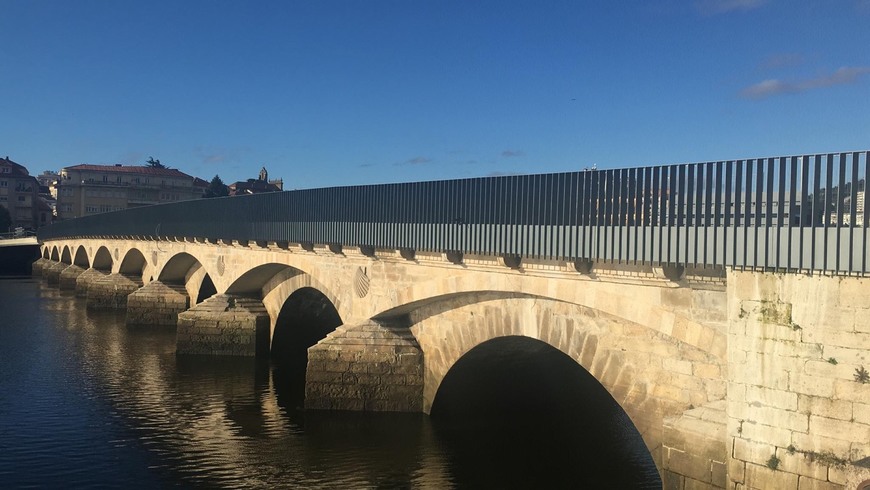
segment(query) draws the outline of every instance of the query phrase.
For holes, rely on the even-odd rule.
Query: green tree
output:
[[[224,184],[219,175],[215,175],[205,192],[205,198],[223,197],[229,195],[229,191],[228,186]]]
[[[159,159],[156,160],[149,156],[149,158],[146,162],[146,166],[152,168],[159,168],[164,169],[168,167],[161,163]]]
[[[0,205],[0,233],[8,232],[11,226],[12,222],[11,216],[8,210],[2,205]]]

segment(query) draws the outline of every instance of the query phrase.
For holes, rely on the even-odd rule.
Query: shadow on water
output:
[[[432,409],[432,417],[438,438],[450,459],[450,469],[456,479],[472,487],[512,487],[661,488],[661,480],[644,442],[628,417],[598,381],[569,357],[544,343],[524,337],[505,337],[484,343],[463,356],[443,380]]]

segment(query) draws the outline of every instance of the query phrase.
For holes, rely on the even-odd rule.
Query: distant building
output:
[[[95,165],[84,164],[61,168],[57,187],[57,215],[59,219],[68,219],[106,212],[162,203],[198,199],[202,197],[203,189],[195,184],[195,178],[175,169],[140,166],[108,165]]]
[[[30,175],[27,169],[23,166],[10,160],[8,156],[0,159],[0,204],[8,210],[12,221],[12,228],[18,227],[32,230],[42,225],[50,222],[50,212],[47,214],[38,196],[39,185],[36,178]],[[1,233],[9,230],[0,230]]]
[[[283,179],[269,180],[267,171],[264,166],[260,171],[258,179],[249,179],[246,181],[239,181],[229,185],[228,188],[230,196],[265,193],[272,192],[278,192],[283,190]]]

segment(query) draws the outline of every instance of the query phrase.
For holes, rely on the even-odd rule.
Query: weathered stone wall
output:
[[[184,286],[180,285],[165,284],[159,281],[153,281],[127,296],[127,310],[126,321],[127,325],[142,325],[177,326],[178,314],[188,309],[190,305],[190,301]]]
[[[128,295],[139,289],[142,285],[142,279],[138,276],[131,276],[115,273],[117,274],[102,275],[91,282],[88,287],[86,305],[88,309],[122,309],[126,308]]]
[[[43,268],[53,263],[50,260],[43,257],[41,257],[35,261],[31,264],[32,268],[32,276],[41,276],[42,274]]]
[[[870,280],[850,277],[832,277],[744,272],[732,272],[728,282],[730,327],[728,357],[728,476],[730,484],[737,489],[828,489],[857,488],[858,482],[870,477],[867,460],[870,455],[870,333]]]
[[[677,416],[665,418],[663,436],[663,468],[662,472],[664,488],[676,490],[695,489],[720,489],[729,488],[726,477],[728,456],[728,447],[726,433],[726,400],[709,403],[702,407],[691,409]]]
[[[184,312],[178,314],[177,333],[177,354],[193,354],[239,356],[251,357],[268,354],[270,321],[268,313],[260,300],[256,299],[223,294],[217,294]]]
[[[306,373],[305,408],[313,409],[418,412],[422,411],[423,377],[423,354],[418,344],[407,328],[391,328],[373,322],[357,325],[340,327],[308,350],[308,367]]]

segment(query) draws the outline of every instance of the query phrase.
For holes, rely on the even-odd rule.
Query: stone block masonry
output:
[[[862,278],[740,272],[729,273],[729,351],[727,423],[728,467],[729,488],[762,489],[855,489],[860,481],[870,478],[870,471],[865,463],[870,455],[870,375],[863,375],[870,366],[870,299],[870,280]]]
[[[178,314],[188,309],[190,300],[185,287],[181,285],[166,284],[159,281],[153,281],[129,295],[127,299],[127,312],[126,321],[127,325],[147,325],[176,327]]]
[[[197,354],[253,357],[257,355],[269,355],[269,340],[270,318],[264,304],[258,299],[218,293],[187,311],[178,314],[177,331],[177,354]]]
[[[418,412],[422,411],[423,387],[423,355],[414,337],[407,328],[391,327],[374,322],[340,327],[308,351],[308,366],[306,374],[305,409],[315,409]]]
[[[42,275],[43,279],[46,283],[50,285],[54,285],[58,284],[61,272],[70,265],[62,262],[58,262],[42,269]]]
[[[77,279],[81,274],[85,272],[85,269],[75,265],[71,265],[62,271],[59,277],[59,288],[66,290],[74,290],[76,287]]]
[[[101,277],[108,275],[109,274],[92,268],[85,271],[76,278],[75,291],[76,297],[87,298],[88,289],[92,283],[96,282]]]
[[[104,310],[121,309],[126,308],[128,295],[139,289],[142,285],[142,279],[138,276],[119,274],[108,274],[95,279],[88,287],[86,304],[88,309]]]

